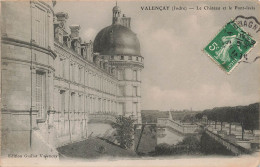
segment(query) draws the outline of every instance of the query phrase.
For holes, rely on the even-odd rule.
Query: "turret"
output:
[[[113,16],[112,23],[115,24],[120,24],[121,11],[119,7],[119,5],[118,7],[116,2],[116,6],[113,8],[112,12],[113,10]]]

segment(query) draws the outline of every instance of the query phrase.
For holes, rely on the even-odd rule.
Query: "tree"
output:
[[[203,114],[201,113],[197,113],[195,116],[195,117],[197,120],[201,120],[203,116]]]
[[[236,122],[239,122],[242,128],[242,140],[244,140],[244,134],[245,124],[246,116],[245,118],[246,114],[245,110],[246,112],[246,110],[244,106],[242,107],[243,106],[239,106],[238,108],[237,106]]]
[[[187,116],[186,114],[182,120],[182,122],[192,122],[193,121],[193,117],[189,114],[187,114]]]
[[[177,143],[176,147],[177,145],[177,149],[179,147],[183,147],[185,148],[185,152],[188,153],[193,153],[197,152],[200,148],[200,142],[198,138],[194,135],[189,135],[185,137],[184,137],[183,141],[182,141],[178,143]]]
[[[115,130],[116,128],[116,139],[122,148],[129,148],[133,145],[134,137],[133,139],[134,131],[134,124],[135,120],[134,120],[130,117],[126,117],[121,115],[117,117],[116,118],[116,122],[112,124],[112,126]]]
[[[229,134],[231,134],[231,127],[233,122],[235,122],[236,113],[230,106],[227,110],[226,115],[226,122],[230,123],[229,124]]]
[[[216,122],[219,121],[221,122],[221,131],[222,129],[222,124],[223,122],[227,122],[230,124],[229,129],[229,135],[231,132],[231,124],[234,122],[240,123],[240,124],[242,128],[242,141],[244,138],[244,130],[251,130],[253,133],[253,130],[258,129],[259,129],[259,103],[255,103],[247,106],[224,107],[217,107],[212,109],[208,109],[203,111],[202,114],[206,115],[209,120],[214,121],[215,121],[215,129],[216,127]]]
[[[256,104],[252,104],[247,107],[245,112],[246,112],[245,115],[245,129],[247,130],[251,130],[253,133],[253,129],[254,130],[259,128],[259,103],[254,103]]]

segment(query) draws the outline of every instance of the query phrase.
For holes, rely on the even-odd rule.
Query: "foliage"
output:
[[[187,114],[187,116],[186,114],[182,120],[182,122],[194,122],[195,116],[190,114]]]
[[[170,145],[165,143],[159,144],[155,147],[155,151],[156,155],[168,155],[191,154],[198,153],[200,149],[200,143],[199,139],[195,136],[193,135],[189,135],[191,136],[186,136],[183,140],[175,145]]]
[[[199,120],[202,119],[203,115],[202,113],[197,113],[195,116],[195,118]]]
[[[176,145],[184,145],[188,147],[190,152],[198,150],[200,147],[200,142],[198,138],[194,135],[191,135],[187,136],[183,139],[184,140]]]
[[[240,123],[243,129],[250,130],[260,129],[259,128],[259,103],[255,103],[247,106],[226,107],[218,107],[211,109],[204,110],[202,113],[202,115],[206,115],[208,119],[212,121],[225,122],[234,123],[232,122]],[[197,114],[197,115],[194,117],[199,118],[202,116]]]
[[[127,117],[120,115],[121,116],[116,117],[116,122],[112,124],[112,126],[115,130],[116,128],[116,139],[122,148],[130,148],[133,144],[134,138],[133,140],[134,130],[134,125],[135,119],[134,121],[131,117]]]

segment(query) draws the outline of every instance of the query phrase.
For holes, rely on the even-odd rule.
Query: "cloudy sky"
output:
[[[259,101],[260,69],[260,61],[250,64],[241,64],[228,76],[201,51],[229,20],[239,15],[250,16],[254,16],[259,20],[258,9],[249,11],[244,10],[220,11],[208,10],[196,11],[198,10],[180,11],[142,11],[140,6],[184,6],[188,7],[205,6],[254,6],[254,3],[246,3],[240,2],[235,4],[231,2],[225,3],[190,2],[133,2],[125,2],[119,1],[118,3],[123,13],[132,18],[131,28],[137,34],[141,44],[141,53],[145,58],[142,76],[142,109],[157,109],[161,110],[178,109],[188,109],[199,110],[218,106],[239,105],[245,105]],[[98,1],[94,2],[75,1],[73,2],[58,2],[55,8],[55,12],[62,11],[69,13],[68,25],[73,24],[79,24],[81,27],[81,36],[85,41],[94,40],[96,34],[104,27],[111,25],[112,21],[112,9],[116,2],[102,2]],[[256,44],[258,48],[254,48],[249,55],[250,60],[259,55],[259,44]],[[252,32],[253,37],[259,42],[259,34]]]

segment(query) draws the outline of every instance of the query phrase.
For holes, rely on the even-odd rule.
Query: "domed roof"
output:
[[[114,6],[112,11],[121,11],[119,6]]]
[[[95,38],[93,46],[94,52],[98,52],[102,55],[133,55],[140,56],[140,44],[138,39],[135,33],[128,28],[119,24],[114,24],[112,25],[107,27],[103,29],[99,32]]]

